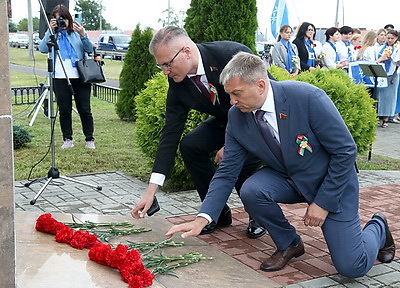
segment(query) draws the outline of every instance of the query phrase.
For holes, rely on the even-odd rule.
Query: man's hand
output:
[[[317,226],[322,227],[326,218],[329,213],[330,212],[320,207],[316,204],[315,203],[311,203],[308,207],[304,217],[303,218],[304,224],[307,226]]]
[[[208,220],[204,218],[199,216],[200,217],[196,217],[196,219],[190,222],[185,223],[178,225],[174,225],[165,235],[168,239],[172,237],[174,233],[181,232],[186,232],[181,235],[182,239],[183,238],[193,237],[199,235],[203,228],[208,224]]]
[[[158,185],[153,183],[150,183],[147,188],[145,193],[141,198],[136,204],[134,208],[131,210],[131,214],[133,218],[139,219],[140,218],[144,218],[148,210],[151,206],[153,202],[154,198],[154,196],[158,187]]]
[[[224,151],[224,147],[222,147],[216,154],[214,160],[215,163],[220,164],[221,160],[222,160]]]

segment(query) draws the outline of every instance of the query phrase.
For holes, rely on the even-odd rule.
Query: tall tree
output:
[[[129,45],[127,53],[125,57],[123,66],[119,80],[121,91],[120,91],[116,105],[116,110],[117,114],[122,120],[133,121],[136,119],[135,106],[134,97],[144,88],[144,84],[151,78],[152,78],[157,71],[155,59],[150,53],[148,47],[153,35],[153,32],[151,28],[147,28],[142,32],[138,23],[133,33],[131,41]]]
[[[187,16],[184,27],[195,42],[203,42],[221,40],[227,40],[236,41],[244,44],[256,52],[255,45],[255,36],[258,24],[257,21],[257,9],[256,0],[239,1],[235,0],[223,0],[219,1],[211,0],[192,0],[190,7],[187,12]]]
[[[28,31],[28,19],[26,18],[24,18],[20,20],[17,25],[17,30],[20,31]],[[33,24],[33,30],[35,31],[39,30],[39,26],[40,20],[38,17],[34,17],[32,18]]]
[[[8,21],[9,28],[9,32],[17,32],[17,26],[15,22],[13,22],[10,18]]]
[[[104,8],[98,1],[92,0],[77,0],[75,6],[75,11],[82,14],[82,19],[84,26],[86,30],[100,30],[100,18],[102,21],[102,29],[106,30],[111,29],[111,25],[106,21],[102,15],[102,11]]]

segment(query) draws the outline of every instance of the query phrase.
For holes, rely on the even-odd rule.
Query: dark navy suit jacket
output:
[[[243,113],[237,107],[232,107],[229,112],[229,119],[226,132],[225,148],[222,162],[213,179],[206,197],[199,212],[209,214],[213,220],[217,220],[223,206],[227,201],[247,154],[252,153],[257,156],[268,166],[285,176],[291,178],[308,203],[315,203],[330,212],[328,216],[338,220],[349,220],[357,216],[359,191],[358,186],[358,180],[355,167],[356,145],[347,127],[338,111],[331,100],[323,90],[303,82],[291,81],[285,81],[277,82],[270,80],[274,96],[277,122],[284,163],[280,163],[274,156],[263,139],[254,119],[253,113]],[[306,136],[313,152],[305,150],[303,157],[299,153],[299,145],[296,141],[298,136]]]

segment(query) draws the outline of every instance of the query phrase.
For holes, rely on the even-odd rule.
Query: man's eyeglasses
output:
[[[156,66],[160,69],[165,71],[169,71],[171,70],[171,66],[173,62],[175,59],[185,47],[182,47],[169,62],[166,63],[161,65],[162,64],[156,64]]]

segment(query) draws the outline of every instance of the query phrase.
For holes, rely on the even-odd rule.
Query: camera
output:
[[[65,20],[63,17],[59,17],[56,19],[58,27],[60,28],[67,27]]]

